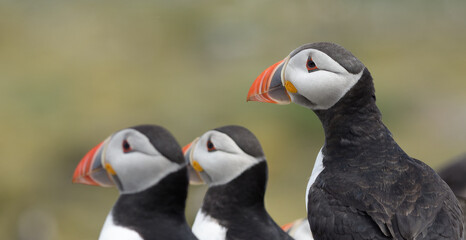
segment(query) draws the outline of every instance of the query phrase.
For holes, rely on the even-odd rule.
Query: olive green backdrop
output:
[[[395,138],[407,153],[422,160],[437,169],[454,157],[466,151],[466,2],[461,0],[440,1],[426,0],[320,1],[244,0],[230,1],[200,0],[142,1],[105,0],[99,1],[5,0],[0,2],[0,239],[41,240],[69,240],[96,239],[106,216],[118,195],[117,190],[70,184],[74,168],[87,151],[115,131],[135,124],[150,123],[162,125],[170,129],[182,146],[209,129],[228,124],[240,124],[252,130],[262,143],[270,168],[266,204],[271,214],[280,225],[306,215],[304,203],[305,188],[316,156],[323,143],[323,132],[319,122],[312,112],[296,105],[281,106],[246,101],[246,94],[254,79],[268,66],[283,58],[296,47],[307,42],[330,41],[338,43],[350,50],[369,68],[375,80],[378,106]],[[205,187],[190,187],[187,216],[191,223],[201,201]]]

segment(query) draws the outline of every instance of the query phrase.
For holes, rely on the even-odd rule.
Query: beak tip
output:
[[[81,179],[83,178],[79,176],[74,176],[72,179],[72,183],[75,184],[80,184],[81,183],[82,185],[83,181]]]
[[[75,169],[72,179],[72,183],[79,183],[79,179],[81,178],[80,173],[81,172],[77,169],[79,168]]]
[[[77,179],[73,179],[72,182],[72,184],[86,184],[87,186],[87,182],[85,182],[81,180]]]

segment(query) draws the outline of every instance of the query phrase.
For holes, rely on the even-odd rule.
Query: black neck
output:
[[[391,134],[382,121],[382,116],[376,104],[375,91],[372,78],[370,73],[366,68],[357,84],[338,102],[333,106],[326,110],[314,110],[321,121],[325,132],[325,140],[324,155],[332,154],[332,149],[340,151],[344,149],[348,150],[352,149],[356,150],[358,147],[372,145],[379,145],[380,141],[396,145],[395,141],[392,139]],[[352,151],[345,151],[346,154]]]
[[[241,174],[241,175],[228,183],[223,185],[210,187],[207,192],[204,199],[204,203],[202,207],[203,211],[208,213],[219,220],[225,216],[235,215],[235,212],[246,210],[247,211],[251,208],[255,208],[264,209],[264,198],[267,180],[267,165],[266,161],[262,161],[255,165]]]
[[[125,226],[135,230],[146,239],[157,239],[153,236],[176,236],[173,231],[180,233],[184,232],[187,234],[192,235],[186,221],[184,212],[187,194],[188,180],[186,166],[179,170],[170,174],[153,186],[141,192],[130,194],[121,194],[112,211],[114,222],[118,225]],[[169,237],[165,239],[173,239]]]
[[[227,229],[227,239],[246,239],[269,240],[292,240],[292,238],[281,229],[273,220],[267,212],[264,206],[264,200],[267,178],[267,162],[264,160],[244,172],[239,176],[225,185],[210,187],[206,194],[202,208],[203,212],[208,215],[219,221],[219,223]]]

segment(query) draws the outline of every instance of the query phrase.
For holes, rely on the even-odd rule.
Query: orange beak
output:
[[[247,101],[254,101],[271,103],[278,104],[289,104],[291,101],[286,89],[283,85],[282,80],[282,74],[283,68],[286,63],[287,58],[274,64],[261,73],[256,79],[250,88],[247,97]]]
[[[107,141],[102,142],[95,147],[90,150],[82,159],[79,163],[74,172],[72,182],[90,185],[101,186],[106,187],[115,186],[115,184],[104,166],[103,161],[103,152],[107,142]]]

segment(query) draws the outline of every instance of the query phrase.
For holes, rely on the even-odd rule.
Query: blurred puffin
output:
[[[240,126],[224,126],[207,132],[183,148],[186,160],[190,163],[190,182],[195,183],[206,183],[209,187],[204,198],[202,206],[195,219],[192,230],[197,237],[201,240],[245,239],[264,240],[292,239],[274,221],[267,212],[264,205],[264,197],[266,189],[268,171],[265,157],[259,141],[248,129]]]
[[[191,240],[196,239],[186,221],[184,213],[187,194],[187,188],[189,183],[186,164],[181,148],[173,136],[165,129],[159,126],[151,125],[142,125],[121,130],[115,133],[88,152],[78,165],[74,173],[73,182],[107,187],[116,185],[120,193],[119,197],[108,216],[101,231],[100,240],[147,240],[164,239]]]
[[[466,162],[466,154],[464,154],[456,158],[449,164],[441,169],[438,173],[445,181],[450,187],[458,199],[463,210],[463,220],[466,221]]]
[[[400,148],[382,121],[380,112],[375,103],[375,90],[370,72],[352,53],[337,44],[321,42],[303,45],[290,53],[286,58],[265,70],[255,81],[249,90],[247,100],[283,104],[292,102],[313,110],[322,123],[325,135],[325,142],[317,157],[307,188],[307,199],[308,219],[314,239],[463,239],[462,212],[457,200],[449,187],[429,166],[418,160],[410,157]]]

